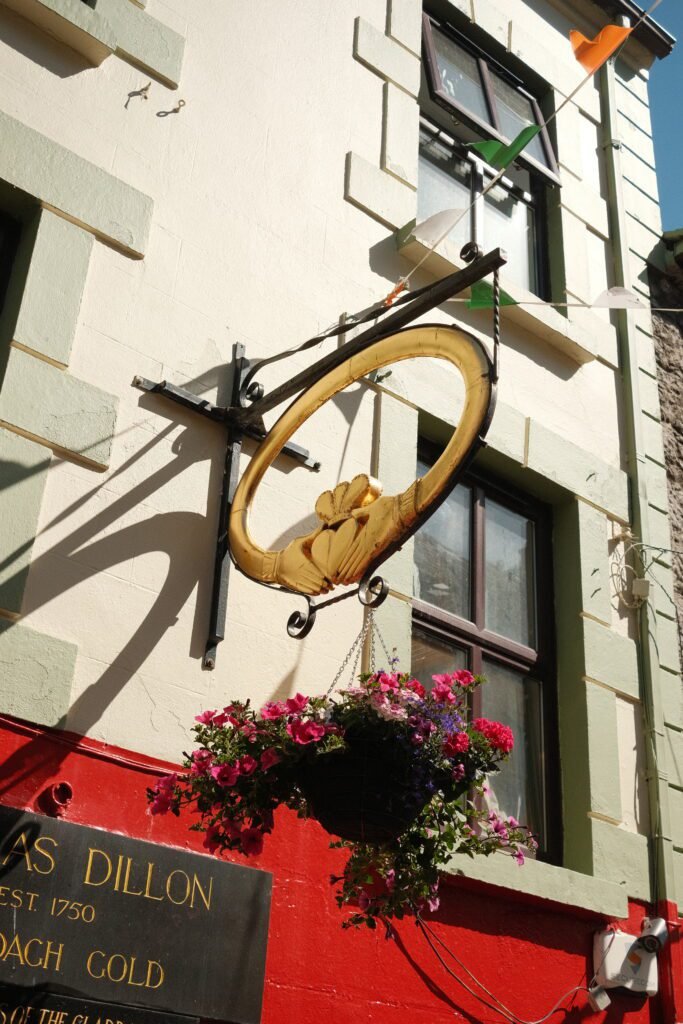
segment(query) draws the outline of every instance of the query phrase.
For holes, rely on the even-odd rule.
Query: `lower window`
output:
[[[473,716],[503,721],[513,729],[516,747],[501,771],[489,780],[488,809],[511,815],[530,827],[539,840],[539,857],[559,862],[560,846],[560,813],[555,755],[557,740],[552,625],[553,619],[550,520],[547,509],[474,476],[459,485],[415,536],[415,561],[412,672],[427,686],[433,674],[464,668],[487,677],[487,683],[474,694]],[[439,453],[423,446],[418,461],[418,475],[423,475]]]

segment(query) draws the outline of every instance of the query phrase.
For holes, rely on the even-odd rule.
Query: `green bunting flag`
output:
[[[478,152],[487,163],[499,170],[504,170],[515,160],[532,140],[541,130],[541,125],[529,125],[523,129],[511,143],[507,144],[493,140],[470,144],[470,148]]]
[[[471,296],[467,303],[467,308],[472,309],[489,309],[493,308],[493,286],[486,281],[482,280],[473,284],[471,288]],[[519,303],[501,288],[500,293],[500,306],[516,305]]]

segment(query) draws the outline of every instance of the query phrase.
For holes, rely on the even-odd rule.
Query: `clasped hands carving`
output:
[[[331,491],[324,492],[316,501],[315,511],[322,524],[307,535],[294,539],[282,550],[275,552],[271,578],[282,586],[310,595],[326,593],[336,585],[345,585],[359,582],[369,566],[417,519],[416,498],[419,481],[415,481],[407,490],[398,495],[381,497],[382,487],[379,481],[361,473],[350,482],[342,482]]]

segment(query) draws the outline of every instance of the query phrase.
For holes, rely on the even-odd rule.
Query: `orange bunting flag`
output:
[[[576,58],[589,74],[595,73],[615,52],[622,44],[632,31],[632,27],[624,27],[610,24],[601,30],[592,41],[588,39],[578,30],[570,30],[570,41]]]

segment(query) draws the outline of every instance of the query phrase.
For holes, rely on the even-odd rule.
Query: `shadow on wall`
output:
[[[158,396],[145,394],[138,404],[172,421],[102,482],[71,504],[42,529],[43,534],[65,522],[111,482],[132,470],[185,419],[188,426],[174,439],[171,450],[175,458],[139,482],[30,563],[31,589],[24,602],[24,616],[88,579],[148,552],[163,552],[169,557],[165,580],[146,616],[100,677],[78,696],[66,715],[49,725],[58,729],[76,728],[83,736],[99,721],[105,710],[142,666],[177,618],[196,587],[197,597],[188,657],[198,660],[203,657],[208,627],[218,507],[223,468],[223,445],[213,461],[207,493],[207,514],[185,511],[159,513],[106,534],[121,518],[198,461],[212,457],[203,437],[197,444],[193,415]],[[70,747],[56,748],[46,763],[45,748],[37,738],[4,764],[1,794],[30,778],[36,794],[58,770]],[[230,367],[220,366],[183,385],[197,395],[217,387],[220,401],[224,401],[225,381],[230,379]],[[13,486],[35,472],[11,464],[0,473],[6,487]],[[279,699],[290,694],[296,675],[296,665],[277,685],[270,699]],[[351,425],[360,397],[344,396],[340,407]],[[30,542],[16,549],[0,566],[6,569],[32,546]],[[290,534],[306,533],[307,519],[287,530],[276,544],[286,543]],[[201,550],[186,543],[188,537],[201,538]],[[62,560],[56,572],[55,559]]]
[[[92,64],[75,51],[54,39],[44,32],[36,32],[35,27],[19,15],[0,7],[0,41],[57,77],[66,78],[93,69]]]

